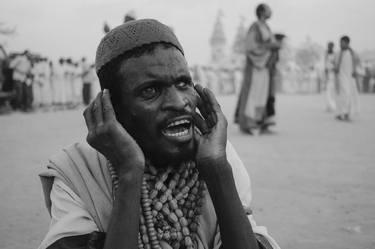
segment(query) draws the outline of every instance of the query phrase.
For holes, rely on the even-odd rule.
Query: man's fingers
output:
[[[212,119],[212,120],[216,125],[218,118],[218,114],[222,113],[221,112],[221,108],[214,95],[208,88],[206,88],[204,89],[205,97],[207,102],[207,106],[209,106],[210,110],[210,115]]]
[[[199,95],[198,108],[200,112],[204,118],[207,122],[210,127],[211,127],[214,125],[210,114],[211,112],[211,110],[207,104],[207,99],[204,92],[204,88],[200,85],[199,84],[195,85],[195,87],[196,90]]]
[[[88,129],[88,131],[92,130],[95,126],[94,120],[91,109],[93,103],[92,103],[84,110],[83,114],[86,124],[86,125]]]
[[[102,92],[99,92],[93,103],[92,109],[91,110],[97,126],[100,126],[104,124],[103,117],[102,106],[102,102],[101,98],[102,96]]]
[[[202,99],[203,98],[199,98],[197,105],[198,108],[200,113],[205,119],[209,116],[209,112],[206,107]]]
[[[103,117],[105,121],[110,121],[108,120],[116,119],[116,118],[113,106],[110,98],[110,94],[107,88],[103,90],[102,99],[102,107]]]
[[[205,120],[197,113],[195,113],[193,114],[194,122],[195,126],[199,129],[202,134],[205,134],[209,132],[209,129],[207,125]]]

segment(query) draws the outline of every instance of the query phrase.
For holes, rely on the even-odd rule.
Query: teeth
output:
[[[167,128],[169,128],[173,126],[176,126],[182,124],[189,124],[190,122],[189,120],[185,119],[181,120],[178,120],[173,122],[169,124],[168,124]]]
[[[181,132],[173,133],[167,132],[169,133],[165,133],[165,135],[175,137],[184,136],[188,134],[189,130],[190,129],[185,129]]]

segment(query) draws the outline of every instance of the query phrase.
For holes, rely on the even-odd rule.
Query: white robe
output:
[[[54,92],[53,91],[54,98],[53,96],[54,103],[62,104],[66,102],[66,85],[65,87],[66,82],[65,77],[65,73],[64,66],[58,63],[54,68],[53,82],[53,86]]]
[[[336,110],[336,105],[335,98],[336,92],[335,85],[335,81],[336,79],[334,71],[335,63],[335,55],[333,54],[328,54],[325,61],[325,68],[327,72],[325,80],[326,82],[326,100],[327,110],[332,111]]]
[[[342,53],[341,63],[338,66],[339,71],[337,75],[338,86],[337,89],[337,114],[340,115],[346,114],[349,115],[358,114],[359,110],[358,90],[356,85],[356,81],[352,74],[353,74],[353,66],[354,60],[352,53],[348,50],[344,50]]]
[[[51,104],[52,98],[51,94],[50,79],[50,68],[47,62],[42,62],[37,63],[34,67],[33,66],[32,72],[34,76],[33,88],[34,100],[34,104],[38,106],[39,105],[47,105]]]

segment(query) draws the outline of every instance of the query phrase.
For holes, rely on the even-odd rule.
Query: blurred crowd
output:
[[[89,63],[84,57],[78,60],[70,58],[61,58],[55,62],[45,57],[30,52],[26,50],[21,53],[15,53],[7,54],[2,48],[0,59],[0,113],[9,112],[16,110],[24,112],[30,112],[40,110],[47,111],[54,110],[73,109],[78,107],[83,104],[86,105],[90,102],[92,93],[92,85],[97,80],[94,65]]]

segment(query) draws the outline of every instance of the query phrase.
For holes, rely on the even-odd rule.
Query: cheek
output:
[[[157,115],[157,108],[150,104],[151,105],[133,106],[130,111],[133,126],[136,132],[138,130],[143,130],[147,131],[148,130],[152,130],[154,125],[156,125]]]

